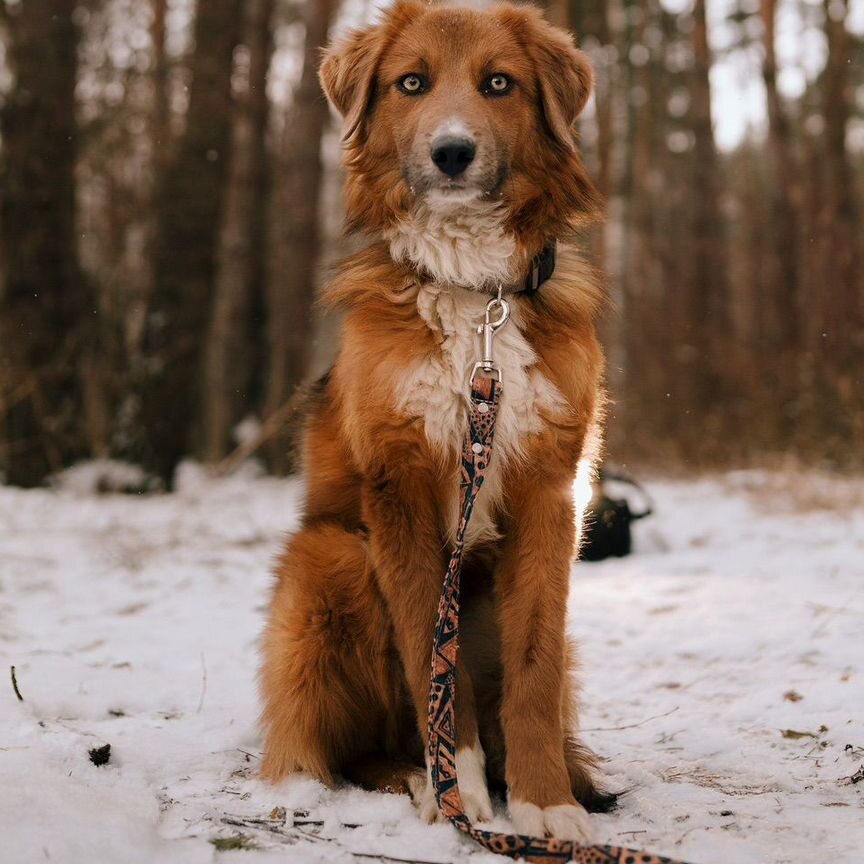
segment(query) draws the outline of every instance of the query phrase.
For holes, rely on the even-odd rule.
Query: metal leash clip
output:
[[[498,382],[502,382],[502,373],[500,369],[495,363],[493,357],[493,340],[496,332],[510,320],[510,304],[502,296],[502,286],[498,285],[497,297],[492,298],[486,306],[484,322],[478,326],[477,333],[483,337],[482,355],[480,360],[473,365],[472,378],[481,370],[488,374],[496,374]],[[500,315],[493,320],[492,314],[496,309],[500,310]]]

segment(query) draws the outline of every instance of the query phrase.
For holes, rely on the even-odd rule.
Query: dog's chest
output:
[[[481,341],[477,329],[483,318],[489,296],[464,289],[427,285],[420,288],[417,301],[419,313],[435,336],[437,344],[433,350],[413,362],[397,393],[398,408],[423,419],[426,437],[434,450],[445,453],[461,448],[465,432],[470,396],[470,376],[474,363],[480,359]],[[483,489],[477,501],[469,533],[469,542],[497,536],[493,515],[502,497],[502,467],[509,462],[522,458],[527,437],[543,430],[542,413],[548,415],[564,402],[557,389],[537,368],[537,355],[520,328],[519,299],[512,303],[511,320],[495,334],[494,359],[502,374],[502,393],[496,425],[494,451]],[[458,505],[458,491],[455,487],[450,523],[455,528]]]

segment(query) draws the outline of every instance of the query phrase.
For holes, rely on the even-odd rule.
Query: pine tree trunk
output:
[[[763,55],[762,76],[765,87],[768,118],[767,160],[770,182],[767,206],[760,209],[770,226],[764,237],[761,254],[757,254],[750,292],[754,300],[750,311],[756,316],[751,325],[758,341],[748,344],[750,368],[758,369],[759,385],[749,387],[752,399],[766,387],[778,395],[761,413],[765,434],[764,442],[774,446],[787,446],[796,432],[794,418],[788,416],[788,406],[796,403],[801,377],[803,292],[801,270],[801,219],[804,196],[801,187],[802,172],[796,164],[790,124],[777,85],[777,64],[775,43],[777,0],[762,0],[760,10],[763,27]]]
[[[611,158],[613,142],[612,109],[615,64],[606,60],[605,51],[601,50],[594,57],[595,84],[594,95],[597,138],[595,147],[597,166],[596,186],[604,198],[608,198],[612,190]],[[574,30],[579,41],[584,44],[588,40],[599,44],[600,49],[608,49],[614,42],[609,20],[609,4],[604,0],[570,0],[566,5],[566,23]],[[598,253],[601,261],[603,257],[603,232],[598,232]]]
[[[305,375],[312,323],[311,311],[315,293],[319,245],[319,197],[322,176],[321,141],[328,117],[328,107],[317,81],[320,48],[326,41],[330,23],[337,10],[338,0],[321,0],[305,5],[305,51],[302,75],[286,120],[277,160],[276,187],[271,215],[272,239],[268,293],[269,366],[264,416],[271,416],[289,401]],[[284,472],[292,468],[284,437],[276,436],[271,441],[267,453],[272,470]]]
[[[207,338],[204,373],[202,457],[207,461],[217,461],[225,456],[230,445],[230,432],[249,405],[250,376],[254,365],[250,316],[259,262],[263,256],[263,220],[259,217],[264,209],[265,191],[264,187],[268,114],[267,79],[272,47],[271,22],[275,0],[247,0],[244,40],[249,56],[248,80],[245,91],[238,95],[232,132],[231,163],[220,240],[212,311]]]
[[[801,301],[798,251],[800,247],[799,216],[802,199],[799,177],[800,173],[795,164],[792,150],[790,125],[785,113],[777,87],[777,68],[775,40],[777,0],[762,0],[761,7],[764,46],[763,79],[765,85],[769,124],[769,157],[771,165],[773,196],[771,212],[773,226],[767,276],[763,288],[764,322],[759,329],[767,351],[785,353],[795,349],[800,336],[799,305]]]
[[[850,359],[853,344],[861,350],[862,302],[864,280],[859,267],[860,226],[856,227],[858,212],[855,197],[855,180],[846,147],[846,130],[851,112],[850,41],[845,22],[848,15],[848,0],[824,0],[825,16],[825,33],[828,45],[828,58],[824,73],[823,115],[825,122],[824,138],[827,176],[827,207],[822,219],[823,234],[826,242],[825,257],[826,270],[824,294],[823,319],[831,355],[842,364]]]
[[[682,372],[685,378],[683,390],[687,404],[693,415],[687,419],[687,429],[681,429],[682,438],[690,438],[688,446],[695,452],[705,452],[712,443],[720,443],[719,427],[725,422],[730,406],[723,393],[724,374],[730,357],[727,298],[728,283],[723,220],[721,210],[721,183],[718,158],[712,124],[710,83],[711,56],[708,40],[705,0],[694,0],[692,42],[694,61],[692,78],[690,122],[694,143],[691,153],[692,186],[689,243],[690,274],[686,303],[688,343]]]
[[[159,239],[160,189],[171,154],[171,138],[168,81],[168,62],[166,53],[168,0],[151,0],[152,16],[150,30],[152,64],[151,73],[151,103],[149,112],[150,170],[145,204],[147,225],[145,272],[141,273],[126,316],[124,331],[124,343],[128,359],[134,369],[140,365],[148,311],[155,289],[156,279],[156,254]]]
[[[849,0],[824,0],[825,30],[828,46],[828,56],[823,76],[824,157],[826,173],[825,206],[819,217],[820,246],[824,259],[824,274],[820,285],[822,305],[823,339],[820,371],[823,416],[831,419],[826,424],[826,442],[840,460],[847,461],[850,455],[864,453],[864,397],[861,374],[864,357],[864,255],[854,172],[846,146],[847,127],[853,110],[852,43],[846,24],[849,12]]]
[[[194,30],[194,50],[190,63],[191,79],[185,133],[160,185],[159,200],[161,207],[156,251],[156,281],[148,315],[145,342],[145,379],[140,399],[141,420],[145,437],[141,461],[168,481],[177,463],[194,449],[200,400],[202,357],[214,277],[225,186],[231,159],[231,139],[233,51],[240,39],[242,0],[197,0]]]
[[[121,458],[146,462],[151,443],[140,402],[151,383],[154,358],[148,355],[148,324],[154,305],[158,280],[160,225],[163,212],[162,201],[167,170],[173,160],[167,47],[168,0],[149,0],[151,15],[149,30],[150,44],[150,65],[148,77],[149,103],[146,114],[149,154],[140,194],[141,225],[143,233],[140,263],[131,274],[126,286],[125,308],[120,312],[119,340],[122,356],[118,357],[115,367],[121,374],[117,408],[114,413],[114,453]]]
[[[6,11],[8,62],[15,79],[0,116],[3,145],[2,175],[0,179],[0,251],[4,264],[4,282],[0,290],[0,471],[8,482],[28,486],[37,485],[49,474],[86,453],[86,435],[80,422],[83,401],[79,366],[88,349],[88,328],[94,312],[80,268],[77,245],[75,172],[78,150],[75,91],[77,77],[79,32],[73,18],[75,0],[25,0],[14,13]]]

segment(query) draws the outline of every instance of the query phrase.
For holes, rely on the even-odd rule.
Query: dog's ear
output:
[[[354,31],[327,48],[319,72],[319,79],[327,98],[343,118],[343,141],[347,142],[354,138],[360,129],[374,94],[375,76],[382,45],[380,26],[363,30]]]
[[[343,141],[350,144],[362,133],[365,118],[374,100],[377,69],[385,47],[392,38],[394,30],[410,17],[422,13],[423,7],[412,0],[397,0],[383,21],[375,26],[351,32],[331,45],[325,50],[319,72],[319,77],[322,87],[330,102],[343,118]]]
[[[544,116],[554,139],[569,149],[575,150],[574,129],[575,122],[587,103],[593,89],[593,71],[587,56],[574,47],[570,38],[560,31],[552,30],[556,36],[563,37],[559,46],[553,47],[547,43],[545,50],[538,55],[538,76]]]
[[[577,118],[584,108],[591,94],[593,85],[593,71],[588,57],[575,47],[571,35],[566,31],[547,22],[535,8],[510,8],[506,12],[511,18],[511,23],[517,27],[535,63],[538,93],[542,113],[550,138],[571,151],[576,149],[573,127]]]

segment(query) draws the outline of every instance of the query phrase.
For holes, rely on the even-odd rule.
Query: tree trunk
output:
[[[150,439],[142,419],[141,398],[150,382],[148,371],[152,371],[153,358],[148,355],[148,323],[156,294],[160,225],[163,212],[162,201],[167,170],[171,163],[172,145],[167,38],[168,0],[149,0],[151,9],[150,36],[149,102],[146,113],[148,152],[146,164],[146,175],[141,182],[140,203],[140,222],[143,233],[140,261],[130,275],[125,287],[124,308],[120,314],[119,338],[122,356],[117,359],[116,368],[122,370],[118,407],[115,413],[114,450],[119,457],[146,462]],[[118,227],[124,224],[118,220]]]
[[[857,211],[854,176],[846,149],[846,130],[851,111],[850,54],[850,40],[845,24],[848,13],[848,0],[824,0],[825,16],[825,30],[828,46],[828,58],[824,73],[823,113],[825,124],[824,136],[827,179],[827,206],[821,221],[826,244],[825,255],[826,268],[824,293],[823,320],[831,355],[844,366],[850,358],[852,346],[864,348],[861,342],[862,312],[861,303],[863,278],[859,266],[860,227],[856,229]]]
[[[771,234],[767,277],[763,285],[763,322],[759,329],[765,349],[774,354],[779,350],[783,354],[795,348],[799,337],[799,322],[800,284],[798,251],[800,247],[799,228],[799,215],[802,199],[799,179],[800,173],[794,163],[790,128],[777,87],[777,70],[775,36],[777,0],[763,0],[760,7],[763,25],[764,58],[762,71],[765,85],[769,124],[769,158],[771,165],[773,195],[771,213],[774,229]]]
[[[824,337],[820,361],[820,370],[823,416],[832,418],[826,425],[826,443],[840,456],[864,451],[864,402],[861,369],[864,352],[864,276],[862,272],[862,244],[855,176],[846,146],[846,134],[853,103],[851,72],[853,68],[851,39],[846,25],[849,9],[848,0],[824,0],[825,30],[828,46],[828,58],[824,72],[823,104],[826,181],[826,205],[819,217],[824,273],[821,285],[822,317]]]
[[[597,137],[595,147],[597,170],[595,185],[606,200],[612,192],[612,161],[613,133],[612,112],[613,90],[617,64],[608,60],[608,50],[614,41],[609,20],[610,12],[607,0],[570,0],[566,4],[566,22],[575,32],[580,43],[593,42],[600,48],[591,54],[595,73],[594,100]],[[598,231],[596,249],[600,262],[604,258],[603,231]]]
[[[247,0],[244,41],[248,52],[248,67],[245,91],[238,94],[232,133],[232,156],[219,247],[212,313],[207,338],[204,375],[203,447],[200,454],[207,461],[217,461],[224,457],[230,444],[231,429],[242,417],[249,404],[250,377],[253,367],[250,316],[258,265],[263,253],[261,214],[264,208],[265,191],[264,186],[268,113],[267,79],[272,47],[271,23],[275,0]]]
[[[694,0],[692,40],[694,63],[691,85],[690,127],[693,133],[691,215],[688,252],[691,266],[685,309],[687,340],[681,355],[685,362],[681,371],[685,379],[684,394],[688,409],[695,413],[686,421],[689,428],[681,430],[682,438],[689,438],[689,448],[696,452],[706,452],[713,443],[719,443],[718,425],[730,408],[722,390],[729,345],[727,297],[727,267],[725,259],[723,220],[721,210],[721,183],[718,158],[712,127],[710,83],[711,56],[708,40],[705,0]]]
[[[151,82],[151,103],[149,112],[150,169],[145,204],[146,233],[144,270],[134,287],[124,324],[124,346],[130,363],[135,370],[140,364],[148,311],[157,279],[156,266],[156,252],[158,248],[161,183],[164,179],[166,167],[169,163],[171,140],[168,82],[168,68],[166,52],[167,26],[167,0],[151,0],[152,16],[150,31],[152,59]]]
[[[750,325],[758,340],[746,345],[749,367],[758,371],[760,384],[748,388],[751,397],[769,387],[778,397],[761,412],[766,442],[774,446],[787,447],[795,431],[793,417],[788,416],[789,406],[797,404],[801,365],[803,288],[801,282],[801,212],[804,199],[801,183],[802,172],[795,163],[790,125],[777,85],[777,65],[775,43],[777,0],[761,0],[760,11],[763,27],[763,55],[762,76],[765,87],[768,122],[767,160],[769,181],[767,208],[763,206],[760,211],[772,228],[762,238],[763,250],[755,255],[750,293],[754,301],[751,310],[756,319]],[[754,427],[754,435],[761,431]]]
[[[269,365],[264,416],[271,416],[288,402],[305,374],[312,319],[311,312],[315,292],[319,246],[319,196],[322,176],[321,141],[328,117],[328,107],[317,80],[320,48],[326,41],[330,23],[337,10],[338,0],[320,0],[305,4],[305,51],[302,75],[287,116],[277,159],[276,188],[271,216],[272,244],[268,290]],[[268,448],[269,463],[274,470],[284,472],[292,467],[283,436],[275,436]]]
[[[75,91],[77,77],[79,32],[73,17],[76,0],[27,0],[5,16],[9,36],[7,59],[16,80],[0,115],[3,145],[3,164],[0,179],[0,253],[4,262],[4,284],[0,288],[0,470],[8,482],[28,486],[39,484],[48,473],[85,454],[86,446],[79,418],[84,405],[78,366],[86,353],[87,329],[94,311],[78,262],[75,171],[78,149]]]
[[[190,63],[191,80],[185,133],[162,181],[159,196],[161,209],[156,247],[156,282],[148,316],[145,341],[146,370],[140,408],[145,438],[141,461],[168,481],[177,463],[193,449],[200,392],[203,345],[209,312],[225,186],[230,162],[233,54],[240,37],[242,0],[197,0],[194,30],[194,50]]]

